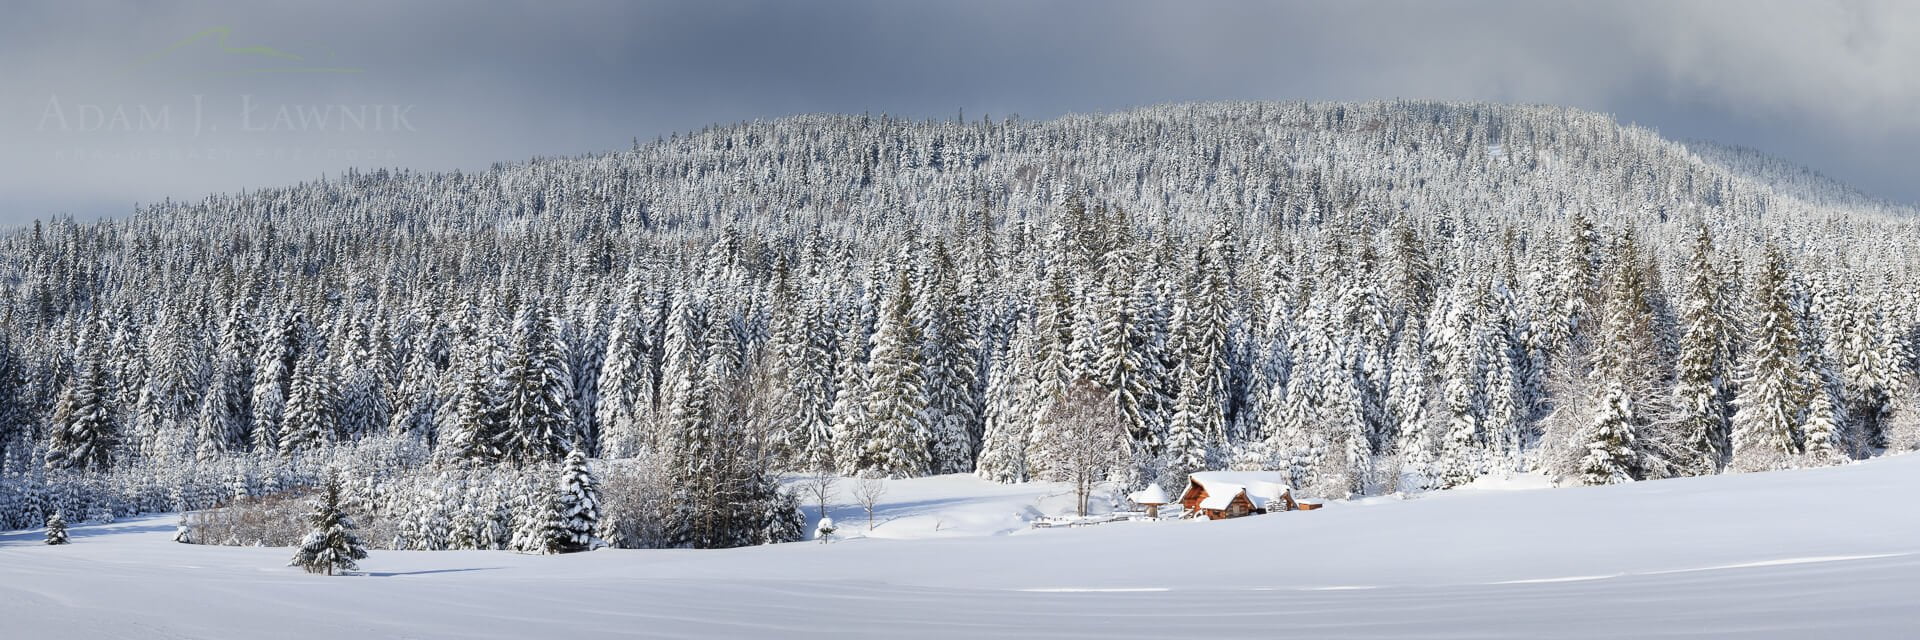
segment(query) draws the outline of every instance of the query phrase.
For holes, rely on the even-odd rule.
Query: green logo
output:
[[[306,57],[275,48],[261,45],[237,46],[231,44],[232,28],[217,26],[203,30],[144,57],[130,68],[130,72],[150,71],[165,61],[175,58],[192,47],[207,42],[224,57],[235,60],[240,66],[234,68],[186,74],[206,76],[236,76],[266,74],[308,73],[319,74],[348,74],[365,72],[363,68],[331,65],[310,60]]]

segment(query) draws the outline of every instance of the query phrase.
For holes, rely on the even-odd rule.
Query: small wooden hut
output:
[[[1189,484],[1181,499],[1187,517],[1205,517],[1216,520],[1277,511],[1299,510],[1302,506],[1294,500],[1288,486],[1272,481],[1277,474],[1270,472],[1230,472],[1219,471],[1194,473],[1190,477]]]
[[[1165,492],[1156,484],[1150,484],[1146,488],[1128,495],[1129,500],[1145,509],[1148,518],[1159,518],[1158,507],[1169,503]]]

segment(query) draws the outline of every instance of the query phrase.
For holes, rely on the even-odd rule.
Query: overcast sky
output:
[[[1896,201],[1920,201],[1920,46],[1920,3],[1610,2],[1122,2],[964,1],[568,2],[525,3],[328,1],[281,5],[249,0],[163,3],[68,0],[8,7],[0,29],[0,224],[67,212],[83,218],[126,214],[137,203],[294,183],[358,167],[396,166],[432,170],[483,168],[494,162],[604,150],[707,124],[812,112],[869,112],[934,117],[1018,114],[1033,119],[1178,101],[1423,98],[1562,104],[1605,111],[1676,138],[1703,138],[1762,149]]]

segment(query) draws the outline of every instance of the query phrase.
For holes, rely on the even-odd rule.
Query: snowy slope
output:
[[[1898,456],[1850,466],[1778,473],[1681,479],[1609,487],[1515,491],[1511,482],[1414,498],[1330,504],[1325,510],[1216,522],[1123,523],[1065,530],[1026,530],[986,521],[1048,499],[1055,487],[995,487],[955,476],[903,482],[891,489],[877,536],[825,545],[806,543],[721,551],[603,551],[555,558],[491,552],[375,552],[360,575],[328,579],[283,568],[287,550],[175,545],[168,517],[73,527],[74,545],[48,548],[34,531],[0,535],[0,638],[543,637],[568,628],[578,637],[1188,637],[1205,634],[1220,637],[1912,637],[1920,628],[1920,512],[1908,506],[1907,490],[1920,484],[1920,456]],[[885,529],[941,519],[961,523],[935,537],[888,539]],[[844,528],[864,528],[852,511],[834,508]]]

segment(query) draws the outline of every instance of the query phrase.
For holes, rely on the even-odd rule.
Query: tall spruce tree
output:
[[[874,335],[865,408],[864,428],[854,438],[861,448],[853,468],[856,473],[871,472],[890,477],[912,477],[925,474],[931,469],[930,432],[925,420],[927,403],[925,367],[920,349],[921,330],[911,314],[915,294],[910,276],[903,270],[897,277]]]
[[[1734,403],[1731,438],[1733,466],[1743,470],[1775,469],[1789,465],[1804,449],[1800,423],[1805,411],[1807,370],[1797,328],[1799,322],[1790,303],[1790,276],[1784,255],[1777,246],[1769,245],[1752,288],[1750,338],[1740,364],[1739,394]]]
[[[106,470],[111,467],[121,442],[121,428],[110,403],[113,394],[112,381],[109,377],[108,353],[104,347],[107,331],[105,320],[96,315],[85,323],[72,355],[75,369],[62,389],[54,411],[46,457],[46,467],[52,469]]]
[[[1727,315],[1721,293],[1724,288],[1719,279],[1720,272],[1713,263],[1713,239],[1703,225],[1695,234],[1687,264],[1681,300],[1681,337],[1675,397],[1680,432],[1700,471],[1714,472],[1724,465],[1729,454],[1727,372],[1732,368]]]
[[[501,430],[495,437],[496,447],[506,458],[529,461],[557,459],[574,446],[576,438],[572,384],[556,317],[542,305],[536,303],[521,311],[514,327],[514,343],[503,372],[501,391]]]

